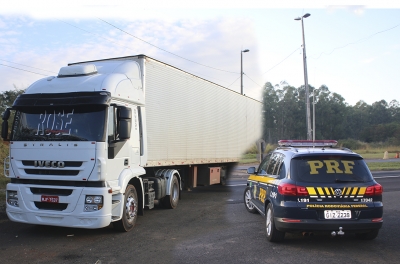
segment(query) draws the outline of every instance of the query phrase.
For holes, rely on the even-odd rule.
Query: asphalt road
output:
[[[177,209],[171,210],[161,208],[145,211],[145,215],[140,217],[134,230],[127,233],[117,233],[110,227],[94,230],[89,230],[20,224],[9,221],[4,213],[0,214],[0,263],[178,263],[313,263],[397,263],[400,258],[399,243],[400,231],[399,227],[400,211],[398,204],[398,198],[400,194],[400,171],[374,174],[378,182],[382,184],[384,189],[384,224],[378,237],[372,241],[361,241],[350,235],[334,238],[324,235],[316,235],[312,237],[303,237],[298,234],[288,234],[283,243],[271,243],[266,240],[264,229],[264,218],[258,214],[250,214],[245,209],[242,196],[247,176],[244,170],[237,170],[225,186],[198,187],[191,191],[184,191]]]

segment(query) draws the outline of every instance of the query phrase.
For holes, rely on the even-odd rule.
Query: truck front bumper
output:
[[[47,225],[80,228],[85,228],[92,229],[106,227],[111,223],[112,219],[112,204],[111,206],[112,196],[108,192],[108,188],[104,187],[99,188],[77,187],[55,186],[43,186],[24,184],[17,184],[9,183],[7,186],[7,191],[13,191],[17,193],[18,200],[17,204],[7,202],[6,212],[8,217],[12,221],[30,224]],[[52,194],[60,190],[60,193],[65,193],[65,189],[69,189],[70,195],[57,195],[57,205],[65,205],[60,209],[56,205],[54,209],[50,206],[53,204],[44,204],[42,198],[43,194],[32,191],[36,188],[44,193],[49,192],[50,188]],[[85,211],[85,199],[86,195],[103,196],[103,205],[101,209],[94,211]]]

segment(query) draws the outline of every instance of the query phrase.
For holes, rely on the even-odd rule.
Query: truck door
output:
[[[116,179],[124,168],[129,168],[134,163],[138,164],[139,157],[140,153],[139,149],[134,149],[139,146],[137,131],[140,129],[135,130],[135,121],[137,124],[137,111],[132,111],[132,108],[113,104],[109,106],[108,115],[107,136],[108,150],[108,162],[107,171],[108,179]]]

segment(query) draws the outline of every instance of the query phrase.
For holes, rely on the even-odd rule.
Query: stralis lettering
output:
[[[37,167],[44,167],[51,168],[49,167],[56,168],[63,168],[65,167],[65,163],[61,161],[34,161],[34,166]]]

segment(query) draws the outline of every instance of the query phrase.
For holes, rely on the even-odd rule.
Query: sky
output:
[[[248,96],[261,101],[263,85],[267,82],[277,85],[288,84],[297,88],[304,84],[302,24],[294,19],[308,13],[309,17],[303,19],[307,60],[308,84],[317,88],[325,84],[330,91],[340,94],[350,106],[362,100],[369,104],[382,100],[388,102],[400,99],[400,5],[389,1],[281,1],[277,4],[270,1],[251,0],[245,1],[203,1],[161,0],[135,1],[117,0],[79,1],[73,0],[66,2],[44,0],[28,1],[0,1],[0,91],[26,88],[36,80],[49,76],[56,76],[60,68],[69,63],[142,54],[161,61],[240,93],[241,54],[243,58],[243,91]],[[247,48],[249,52],[242,53]]]

